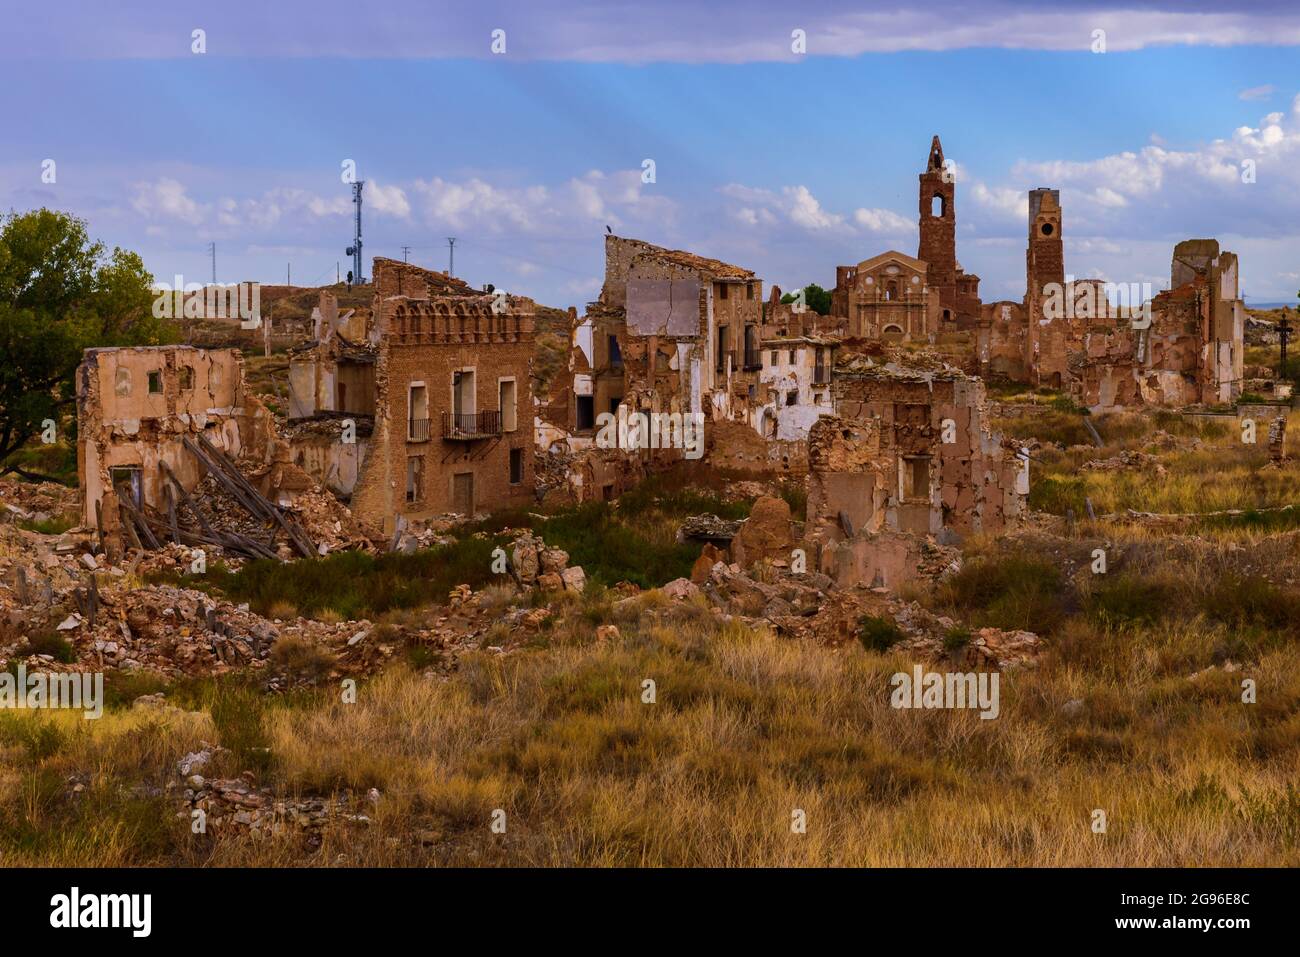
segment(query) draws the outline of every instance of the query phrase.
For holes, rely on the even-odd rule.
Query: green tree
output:
[[[174,327],[153,315],[152,277],[137,254],[115,247],[110,254],[102,243],[89,240],[85,222],[64,212],[42,209],[24,213],[11,213],[0,219],[0,475],[15,472],[35,478],[13,461],[14,454],[40,433],[47,418],[59,423],[72,412],[75,404],[75,373],[85,347],[158,344],[175,339]]]
[[[803,288],[807,307],[820,315],[828,315],[831,307],[831,293],[815,283],[810,283]],[[797,297],[796,293],[788,293],[782,296],[782,303],[790,303],[795,301]]]

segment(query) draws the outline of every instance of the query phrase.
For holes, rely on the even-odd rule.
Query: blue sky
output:
[[[7,122],[0,150],[0,206],[21,210],[46,205],[83,215],[95,237],[139,251],[159,280],[209,278],[208,242],[217,242],[219,279],[282,282],[289,262],[297,284],[331,281],[351,235],[351,207],[340,164],[351,158],[366,181],[366,251],[446,268],[446,236],[456,236],[456,273],[560,306],[581,305],[599,289],[604,228],[740,263],[788,289],[809,281],[832,285],[835,267],[893,248],[916,253],[917,177],[935,132],[957,165],[958,259],[981,278],[984,299],[1020,298],[1024,281],[1024,192],[1035,185],[1061,187],[1068,272],[1126,282],[1167,282],[1169,255],[1178,239],[1211,235],[1241,255],[1246,293],[1257,301],[1293,299],[1300,286],[1300,14],[1264,1],[1233,12],[1222,4],[1073,4],[1042,13],[1016,2],[931,5],[923,17],[902,7],[855,4],[383,4],[353,8],[330,3],[134,4],[127,15],[94,4],[53,4],[39,22],[0,8],[13,29],[0,38],[0,70]],[[506,30],[506,53],[490,53],[493,29]],[[807,54],[790,51],[796,28],[807,34]],[[192,53],[192,30],[205,30],[206,53]],[[1106,30],[1107,52],[1091,52],[1096,29]],[[644,159],[655,160],[655,183],[641,182]],[[55,160],[55,183],[42,182],[42,162]],[[1254,164],[1254,182],[1241,182],[1246,162]]]

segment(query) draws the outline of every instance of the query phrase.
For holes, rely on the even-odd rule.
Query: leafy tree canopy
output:
[[[803,287],[803,291],[807,307],[820,315],[828,315],[831,307],[831,293],[815,283],[811,283]],[[794,292],[783,295],[781,300],[784,304],[796,301],[798,290]]]
[[[90,240],[84,221],[63,212],[43,209],[0,217],[0,472],[21,471],[9,458],[42,431],[42,423],[49,418],[59,423],[75,404],[75,372],[85,348],[96,346],[151,345],[174,341],[175,331],[169,322],[153,317],[152,277],[137,254],[115,247],[110,254],[102,243]]]

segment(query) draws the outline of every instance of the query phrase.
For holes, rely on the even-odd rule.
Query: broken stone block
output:
[[[574,566],[564,570],[561,576],[563,583],[565,589],[580,593],[585,589],[586,579],[584,570],[579,566]]]
[[[763,559],[788,558],[793,545],[791,511],[788,503],[783,499],[771,496],[763,496],[756,501],[749,517],[741,526],[732,542],[732,554],[737,564],[747,567]]]
[[[711,543],[705,543],[699,556],[693,566],[690,575],[690,581],[698,585],[702,584],[708,581],[711,570],[716,563],[724,559],[724,553]]]
[[[537,582],[537,586],[544,591],[557,591],[562,590],[565,586],[564,581],[560,574],[549,572],[538,577]]]
[[[527,585],[535,582],[540,571],[539,541],[531,536],[524,536],[514,542],[511,555],[511,562],[521,581]]]
[[[665,595],[674,600],[684,600],[699,594],[700,590],[697,584],[687,578],[679,578],[664,585],[661,590]]]
[[[549,573],[560,574],[567,566],[569,557],[568,553],[560,549],[551,548],[543,550],[540,554],[540,568],[543,573]]]

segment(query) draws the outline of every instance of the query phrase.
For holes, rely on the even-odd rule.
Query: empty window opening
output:
[[[519,448],[510,449],[509,464],[509,477],[510,484],[515,485],[521,484],[523,480],[523,450]]]
[[[150,371],[148,374],[148,390],[149,394],[162,394],[163,390],[161,371]]]
[[[903,498],[908,499],[923,499],[928,500],[930,496],[930,459],[926,457],[908,457],[903,460]]]
[[[411,503],[418,502],[423,499],[423,456],[412,456],[407,458],[406,502]]]
[[[194,369],[190,366],[181,366],[178,371],[178,376],[179,386],[182,391],[192,391],[194,387]]]
[[[517,430],[517,388],[515,380],[504,380],[499,383],[499,406],[501,418],[502,431],[511,432]]]
[[[1054,226],[1050,223],[1043,223],[1041,227],[1041,231],[1043,235],[1050,236],[1054,231]]]
[[[110,482],[120,498],[125,496],[139,508],[143,503],[142,472],[140,468],[135,466],[118,466],[110,469]]]
[[[576,428],[581,431],[594,429],[595,425],[594,402],[594,396],[576,396]]]
[[[457,416],[466,415],[472,415],[476,410],[475,373],[471,370],[454,371],[452,375],[453,393],[453,411]]]
[[[425,384],[413,384],[409,387],[408,406],[409,410],[408,425],[408,441],[426,441],[429,437],[429,417],[427,389]]]

